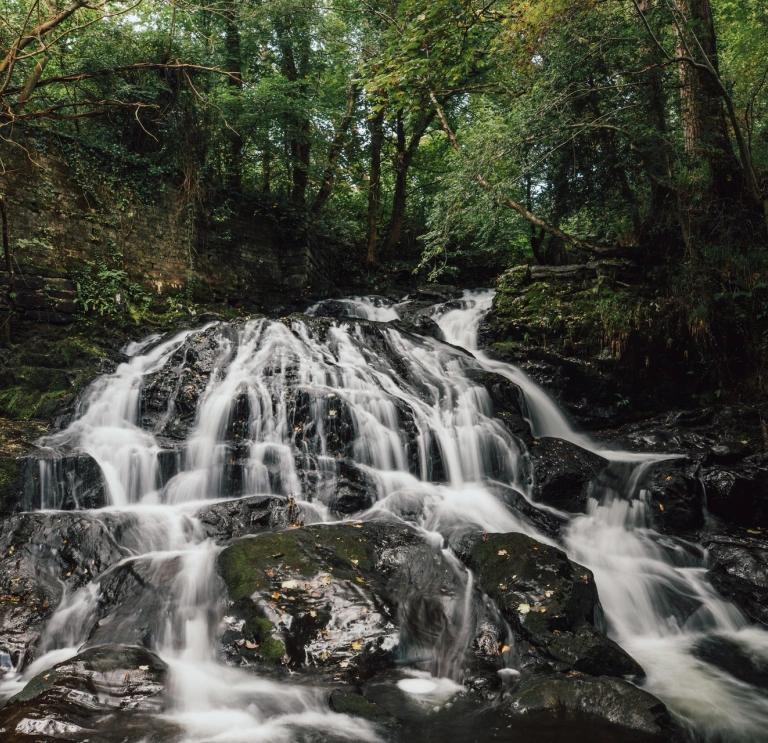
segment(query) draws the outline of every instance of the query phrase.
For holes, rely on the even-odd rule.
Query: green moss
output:
[[[281,641],[273,638],[266,638],[260,645],[258,652],[261,657],[268,662],[277,663],[281,662],[286,653],[285,647]]]
[[[277,533],[245,538],[227,547],[221,554],[219,560],[220,572],[228,588],[231,597],[235,600],[250,596],[256,591],[265,588],[268,584],[264,573],[265,569],[282,564],[290,565],[292,569],[298,568],[300,574],[309,576],[314,572],[312,564],[302,553],[295,537],[290,533]]]
[[[529,347],[534,346],[549,348],[557,352],[585,357],[600,355],[605,348],[609,348],[615,358],[620,358],[632,333],[662,332],[653,326],[657,318],[643,290],[635,286],[626,286],[603,275],[582,281],[553,280],[531,282],[526,266],[509,270],[500,280],[490,321],[495,328],[497,338],[506,342],[513,341]]]
[[[363,695],[337,690],[332,693],[331,700],[331,706],[334,711],[341,714],[345,714],[368,720],[372,722],[386,724],[394,721],[394,719],[388,711],[363,697]]]
[[[13,457],[0,457],[0,514],[8,513],[16,498],[16,494],[19,488],[22,474],[22,463],[20,459]]]
[[[335,554],[343,563],[348,562],[353,567],[363,570],[369,570],[374,566],[370,555],[365,543],[358,542],[354,536],[348,532],[350,527],[340,527],[337,529],[331,530],[328,536],[333,540],[329,543],[333,545]],[[342,531],[344,528],[348,531]]]
[[[57,679],[57,673],[53,670],[46,670],[32,678],[23,689],[23,690],[8,700],[7,704],[11,705],[18,702],[26,702],[34,699],[42,693],[49,690],[54,686]]]

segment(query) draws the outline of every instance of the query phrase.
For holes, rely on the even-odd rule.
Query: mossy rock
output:
[[[431,569],[435,574],[430,585],[436,595],[423,599],[430,602],[430,610],[439,611],[446,593],[456,589],[451,581],[454,574],[443,564],[441,552],[427,542],[417,530],[399,523],[384,522],[311,525],[239,539],[224,549],[217,564],[232,603],[222,641],[222,655],[235,665],[277,663],[335,676],[341,672],[359,679],[377,669],[393,666],[399,637],[397,624],[400,601],[423,592],[413,588]]]
[[[335,712],[361,718],[377,724],[390,725],[396,724],[395,718],[384,708],[370,701],[360,694],[335,689],[331,694],[329,702],[331,709]]]
[[[26,462],[24,458],[9,456],[10,457],[0,456],[0,516],[10,515],[16,508],[23,490]]]

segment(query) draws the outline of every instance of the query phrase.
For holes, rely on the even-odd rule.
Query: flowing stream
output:
[[[312,501],[304,506],[309,519],[320,522],[332,519],[323,495],[335,478],[331,420],[344,418],[354,431],[354,462],[376,482],[377,502],[358,519],[402,519],[418,529],[452,569],[454,589],[445,604],[446,629],[433,644],[416,646],[401,637],[402,661],[413,677],[401,687],[415,694],[429,692],[444,701],[458,691],[475,618],[471,575],[450,549],[467,531],[524,532],[546,543],[553,543],[501,497],[500,489],[512,487],[529,497],[531,486],[526,448],[496,419],[486,390],[472,380],[469,370],[486,370],[507,377],[521,388],[534,436],[565,439],[609,459],[609,467],[594,485],[587,514],[569,516],[561,546],[571,558],[593,569],[611,636],[646,668],[644,688],[661,698],[682,721],[706,737],[736,743],[766,740],[768,702],[765,692],[700,659],[695,650],[706,639],[725,638],[753,656],[768,660],[768,634],[750,625],[740,611],[717,595],[706,579],[706,555],[700,547],[653,531],[642,481],[643,471],[665,456],[605,450],[574,428],[552,398],[517,367],[492,360],[476,348],[478,325],[492,304],[492,291],[468,292],[460,302],[434,308],[433,315],[448,344],[397,328],[400,306],[382,298],[351,298],[340,302],[345,316],[382,323],[375,337],[345,317],[329,320],[321,333],[316,321],[259,319],[232,326],[214,324],[166,338],[152,336],[125,349],[130,358],[113,373],[97,379],[82,398],[72,424],[40,442],[53,455],[40,460],[41,506],[49,510],[62,502],[55,455],[83,450],[97,461],[107,485],[109,506],[93,512],[98,519],[113,514],[130,515],[132,526],[121,537],[127,557],[109,570],[120,570],[130,561],[156,574],[168,573],[166,605],[153,634],[153,649],[170,665],[172,708],[165,716],[184,727],[188,741],[285,741],[303,730],[326,730],[341,738],[376,741],[378,732],[365,721],[329,711],[323,693],[304,684],[280,683],[219,662],[215,646],[225,608],[215,563],[221,548],[208,538],[195,514],[200,506],[228,497],[230,436],[238,400],[250,411],[237,436],[245,457],[241,495],[268,493],[308,500],[307,484],[300,473],[311,470],[316,481]],[[165,477],[163,426],[177,417],[173,394],[160,419],[148,427],[141,416],[142,389],[149,376],[177,371],[189,361],[180,350],[212,333],[216,339],[216,357],[173,476]],[[63,599],[40,638],[38,658],[22,671],[8,674],[0,689],[2,696],[17,692],[36,673],[76,653],[89,638],[104,575]],[[127,642],[140,621],[128,615],[100,630],[100,641]],[[308,414],[300,432],[289,408],[290,389],[301,388]],[[408,411],[410,432],[402,428],[403,410]],[[324,302],[308,311],[321,318]]]

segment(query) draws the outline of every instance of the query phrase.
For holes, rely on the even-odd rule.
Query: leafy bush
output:
[[[73,271],[73,277],[77,291],[76,303],[81,307],[83,316],[115,317],[128,312],[135,321],[145,314],[151,303],[151,295],[139,284],[131,281],[127,272],[123,269],[110,267],[105,261],[86,261],[84,268]]]

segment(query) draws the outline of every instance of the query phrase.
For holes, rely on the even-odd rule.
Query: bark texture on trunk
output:
[[[388,258],[394,257],[399,245],[405,218],[407,203],[407,184],[408,172],[421,140],[435,116],[435,109],[423,113],[416,121],[409,142],[407,138],[402,113],[398,113],[396,124],[396,140],[395,187],[393,197],[392,211],[383,250],[383,254]]]
[[[381,154],[383,138],[383,125],[384,113],[383,108],[369,123],[371,139],[371,160],[368,202],[367,241],[366,265],[369,269],[374,267],[378,261],[378,221],[380,190],[381,166]]]
[[[675,26],[678,56],[697,60],[705,58],[710,62],[712,72],[704,65],[697,66],[684,62],[678,66],[680,79],[681,121],[686,152],[692,156],[704,159],[710,164],[713,193],[717,198],[727,198],[737,195],[744,185],[740,167],[732,147],[724,104],[717,78],[718,72],[717,45],[711,8],[709,0],[678,0],[679,18]]]

